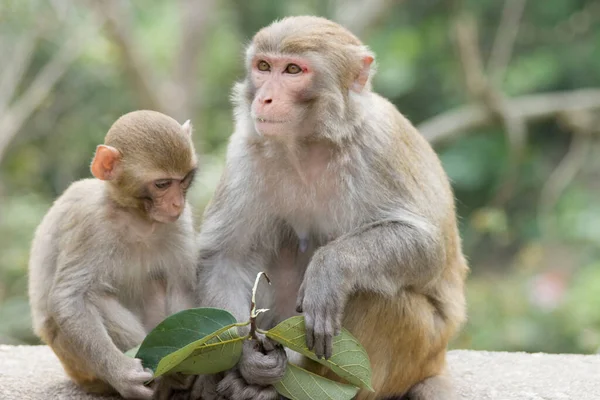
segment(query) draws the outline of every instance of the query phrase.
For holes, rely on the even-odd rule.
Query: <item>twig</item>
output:
[[[462,12],[455,19],[453,26],[456,45],[463,72],[463,76],[468,94],[476,100],[485,100],[486,93],[488,90],[488,84],[484,71],[482,58],[478,46],[478,35],[476,22],[474,18],[470,13]]]
[[[574,134],[568,151],[559,164],[549,177],[541,192],[539,203],[539,208],[541,212],[546,213],[552,209],[566,188],[573,179],[584,163],[589,150],[590,150],[591,136],[586,134]]]
[[[126,71],[130,76],[136,87],[140,103],[143,108],[148,108],[172,114],[173,110],[168,102],[164,101],[161,95],[156,89],[155,83],[157,81],[152,75],[152,70],[145,67],[150,64],[143,57],[134,43],[131,33],[131,28],[124,13],[125,12],[120,2],[113,0],[89,0],[104,21],[107,31],[120,51],[123,58]]]
[[[505,174],[504,179],[497,190],[491,203],[494,207],[500,207],[510,199],[513,193],[518,180],[519,171],[525,149],[525,143],[527,135],[527,130],[526,121],[522,118],[515,118],[508,112],[504,112],[507,116],[503,121],[506,131],[505,136],[508,142],[509,153],[508,160],[508,169]]]
[[[597,118],[588,112],[572,112],[561,115],[561,119],[565,126],[573,132],[571,143],[567,153],[549,177],[541,191],[538,203],[538,224],[547,229],[551,229],[550,224],[544,222],[544,217],[548,216],[564,191],[572,181],[583,166],[591,148],[592,134],[599,130]]]
[[[38,37],[38,33],[36,29],[32,29],[25,33],[16,45],[13,53],[2,58],[7,62],[2,68],[3,72],[0,78],[0,117],[4,116],[7,107],[13,97],[17,87],[20,84],[25,73],[28,69],[33,55]]]
[[[381,18],[392,3],[398,3],[403,0],[396,0],[395,2],[391,0],[372,0],[368,1],[356,0],[337,1],[338,6],[333,13],[333,19],[347,28],[359,37],[364,36],[365,32]]]
[[[214,0],[204,0],[200,2],[193,0],[180,0],[181,28],[181,38],[179,44],[179,50],[175,66],[173,79],[169,83],[165,92],[176,113],[171,116],[179,119],[190,118],[192,112],[195,108],[194,99],[202,97],[204,90],[201,86],[202,80],[198,79],[197,74],[198,57],[207,39],[210,20],[214,6]]]
[[[256,294],[258,286],[259,281],[261,276],[264,276],[268,283],[271,284],[270,278],[265,273],[261,271],[257,275],[252,291],[252,295],[250,315],[250,332],[249,334],[252,339],[257,339],[256,334],[257,328],[256,323],[256,319],[258,315],[269,310],[270,309],[256,309]]]
[[[559,92],[551,92],[524,96],[506,99],[504,105],[509,111],[512,116],[517,117],[529,122],[551,118],[565,112],[577,110],[600,110],[600,88],[587,88],[578,90]],[[486,107],[480,104],[464,106],[450,110],[428,119],[417,126],[422,135],[431,143],[436,145],[451,140],[457,139],[473,130],[493,124],[495,120]]]
[[[505,71],[510,61],[520,25],[520,23],[527,0],[505,0],[502,16],[496,35],[488,63],[488,71],[492,84],[498,88],[504,76]]]
[[[527,133],[527,127],[524,120],[511,114],[510,110],[506,105],[505,95],[493,85],[485,74],[482,57],[478,43],[478,32],[475,19],[472,14],[463,10],[455,19],[454,28],[457,48],[463,68],[463,74],[468,93],[476,101],[483,103],[486,107],[491,117],[501,121],[505,129],[507,142],[509,149],[509,168],[502,183],[496,193],[492,202],[495,205],[501,205],[511,197],[517,178],[519,168],[524,150],[524,144]]]
[[[45,99],[55,84],[66,72],[69,67],[80,54],[83,50],[87,35],[72,35],[50,61],[45,65],[22,95],[5,113],[0,122],[0,160],[2,160],[4,154],[9,144],[27,119]]]

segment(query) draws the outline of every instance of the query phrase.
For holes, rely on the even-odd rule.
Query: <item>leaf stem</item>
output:
[[[258,315],[269,310],[270,309],[256,309],[256,294],[259,281],[261,276],[264,276],[270,286],[271,282],[270,279],[265,272],[261,271],[257,275],[252,291],[251,307],[250,314],[250,331],[249,336],[253,339],[257,339],[256,333],[257,331],[256,323],[256,319]]]

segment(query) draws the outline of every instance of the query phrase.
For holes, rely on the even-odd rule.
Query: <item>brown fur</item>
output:
[[[150,398],[153,391],[142,384],[152,376],[142,368],[140,361],[126,356],[122,353],[141,343],[147,332],[170,314],[194,306],[196,250],[191,210],[185,206],[179,218],[168,224],[149,219],[145,209],[138,207],[137,195],[153,185],[152,179],[174,178],[173,189],[179,190],[180,180],[196,167],[195,156],[188,129],[163,114],[146,111],[139,111],[124,115],[114,124],[107,135],[106,142],[110,149],[92,163],[92,171],[111,180],[85,179],[73,183],[55,202],[37,228],[31,248],[29,267],[29,293],[34,330],[55,352],[69,376],[86,390],[94,393],[117,392],[127,398]]]
[[[105,394],[116,393],[116,391],[106,382],[98,378],[96,373],[92,370],[89,360],[85,360],[77,356],[78,351],[66,340],[64,335],[59,334],[57,324],[52,320],[48,320],[46,325],[40,332],[40,339],[50,346],[59,359],[65,371],[70,378],[87,392],[92,393]]]
[[[155,111],[139,110],[123,115],[110,128],[105,138],[105,144],[118,149],[121,154],[120,167],[122,171],[118,178],[109,184],[112,199],[119,204],[128,207],[133,207],[143,210],[144,206],[140,199],[145,194],[139,190],[145,183],[162,177],[188,173],[197,163],[196,155],[188,133],[182,131],[181,125],[171,117]]]
[[[333,69],[340,74],[340,80],[347,88],[356,78],[360,70],[360,59],[343,50],[348,46],[360,46],[361,42],[351,32],[337,24],[323,18],[308,16],[295,17],[294,31],[277,29],[272,26],[261,29],[253,38],[256,53],[305,54],[309,53],[326,54],[333,65]]]
[[[413,126],[390,102],[370,91],[372,53],[347,30],[330,21],[315,17],[288,17],[258,32],[247,50],[247,60],[259,60],[264,52],[272,60],[293,56],[310,65],[313,75],[300,76],[314,96],[310,101],[296,99],[295,109],[308,110],[304,113],[289,113],[289,103],[277,104],[277,99],[260,108],[265,120],[279,121],[281,115],[300,115],[301,121],[284,122],[279,129],[271,128],[268,136],[260,134],[253,108],[256,102],[247,95],[260,93],[250,61],[246,80],[235,87],[236,129],[230,140],[226,170],[211,204],[207,207],[199,241],[204,305],[229,309],[240,320],[248,319],[249,293],[256,272],[267,268],[275,290],[258,303],[273,310],[263,316],[266,328],[294,314],[293,300],[298,292],[298,305],[313,321],[321,317],[320,323],[307,328],[307,336],[314,337],[314,347],[322,352],[339,314],[342,324],[362,342],[370,357],[375,392],[359,391],[358,400],[408,397],[423,400],[452,400],[452,390],[444,378],[446,345],[465,319],[464,282],[468,268],[461,249],[451,188],[437,155]],[[258,365],[244,369],[255,382],[262,373]],[[273,78],[285,89],[285,75]],[[301,241],[310,243],[304,253],[299,250]],[[269,82],[269,74],[262,74],[260,83]],[[259,390],[254,398],[269,398]],[[320,368],[330,378],[339,379]]]

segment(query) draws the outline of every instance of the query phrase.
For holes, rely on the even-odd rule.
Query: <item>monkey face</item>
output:
[[[195,170],[191,170],[185,177],[168,177],[154,180],[146,185],[145,190],[147,196],[143,196],[145,210],[149,218],[157,222],[166,223],[175,222],[181,214],[186,204],[186,194],[193,180]]]
[[[305,116],[308,104],[312,98],[313,72],[310,59],[299,56],[295,56],[256,54],[251,61],[250,82],[254,94],[251,104],[251,113],[257,132],[264,136],[280,136],[293,131],[296,135],[304,130],[302,124],[306,124]]]
[[[109,195],[112,200],[122,207],[136,209],[143,214],[144,218],[157,222],[167,223],[176,221],[184,210],[186,192],[192,182],[197,166],[197,160],[191,136],[192,126],[189,120],[182,124],[163,114],[154,111],[138,110],[124,115],[115,122],[105,137],[105,144],[98,146],[91,167],[92,175],[101,180],[108,181]]]

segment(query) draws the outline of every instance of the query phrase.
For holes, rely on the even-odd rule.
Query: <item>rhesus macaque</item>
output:
[[[104,145],[98,145],[90,170],[96,179],[84,179],[74,183],[57,199],[38,227],[32,244],[29,268],[29,294],[35,332],[53,349],[71,378],[89,392],[117,392],[126,398],[151,398],[155,389],[144,385],[153,375],[143,368],[139,359],[129,358],[123,352],[141,343],[147,333],[169,314],[195,306],[197,253],[191,211],[186,202],[186,193],[192,182],[198,163],[191,137],[192,126],[188,121],[182,125],[166,115],[152,111],[135,111],[120,117],[107,132]]]
[[[321,17],[287,17],[257,32],[246,52],[247,77],[234,88],[236,127],[230,140],[225,173],[207,210],[199,238],[200,280],[203,305],[229,309],[237,319],[247,321],[252,283],[258,270],[268,271],[274,292],[256,302],[272,310],[261,321],[265,329],[301,311],[306,319],[307,345],[321,358],[332,354],[332,339],[344,326],[365,346],[371,361],[375,393],[361,390],[356,399],[373,399],[450,400],[455,395],[444,374],[447,343],[465,319],[464,281],[469,268],[462,253],[451,186],[436,154],[415,128],[391,103],[371,90],[374,56],[348,29]],[[263,399],[278,398],[269,379],[283,350],[246,346],[240,364],[216,385],[216,394],[229,399]],[[204,392],[209,394],[211,379],[204,378]]]

